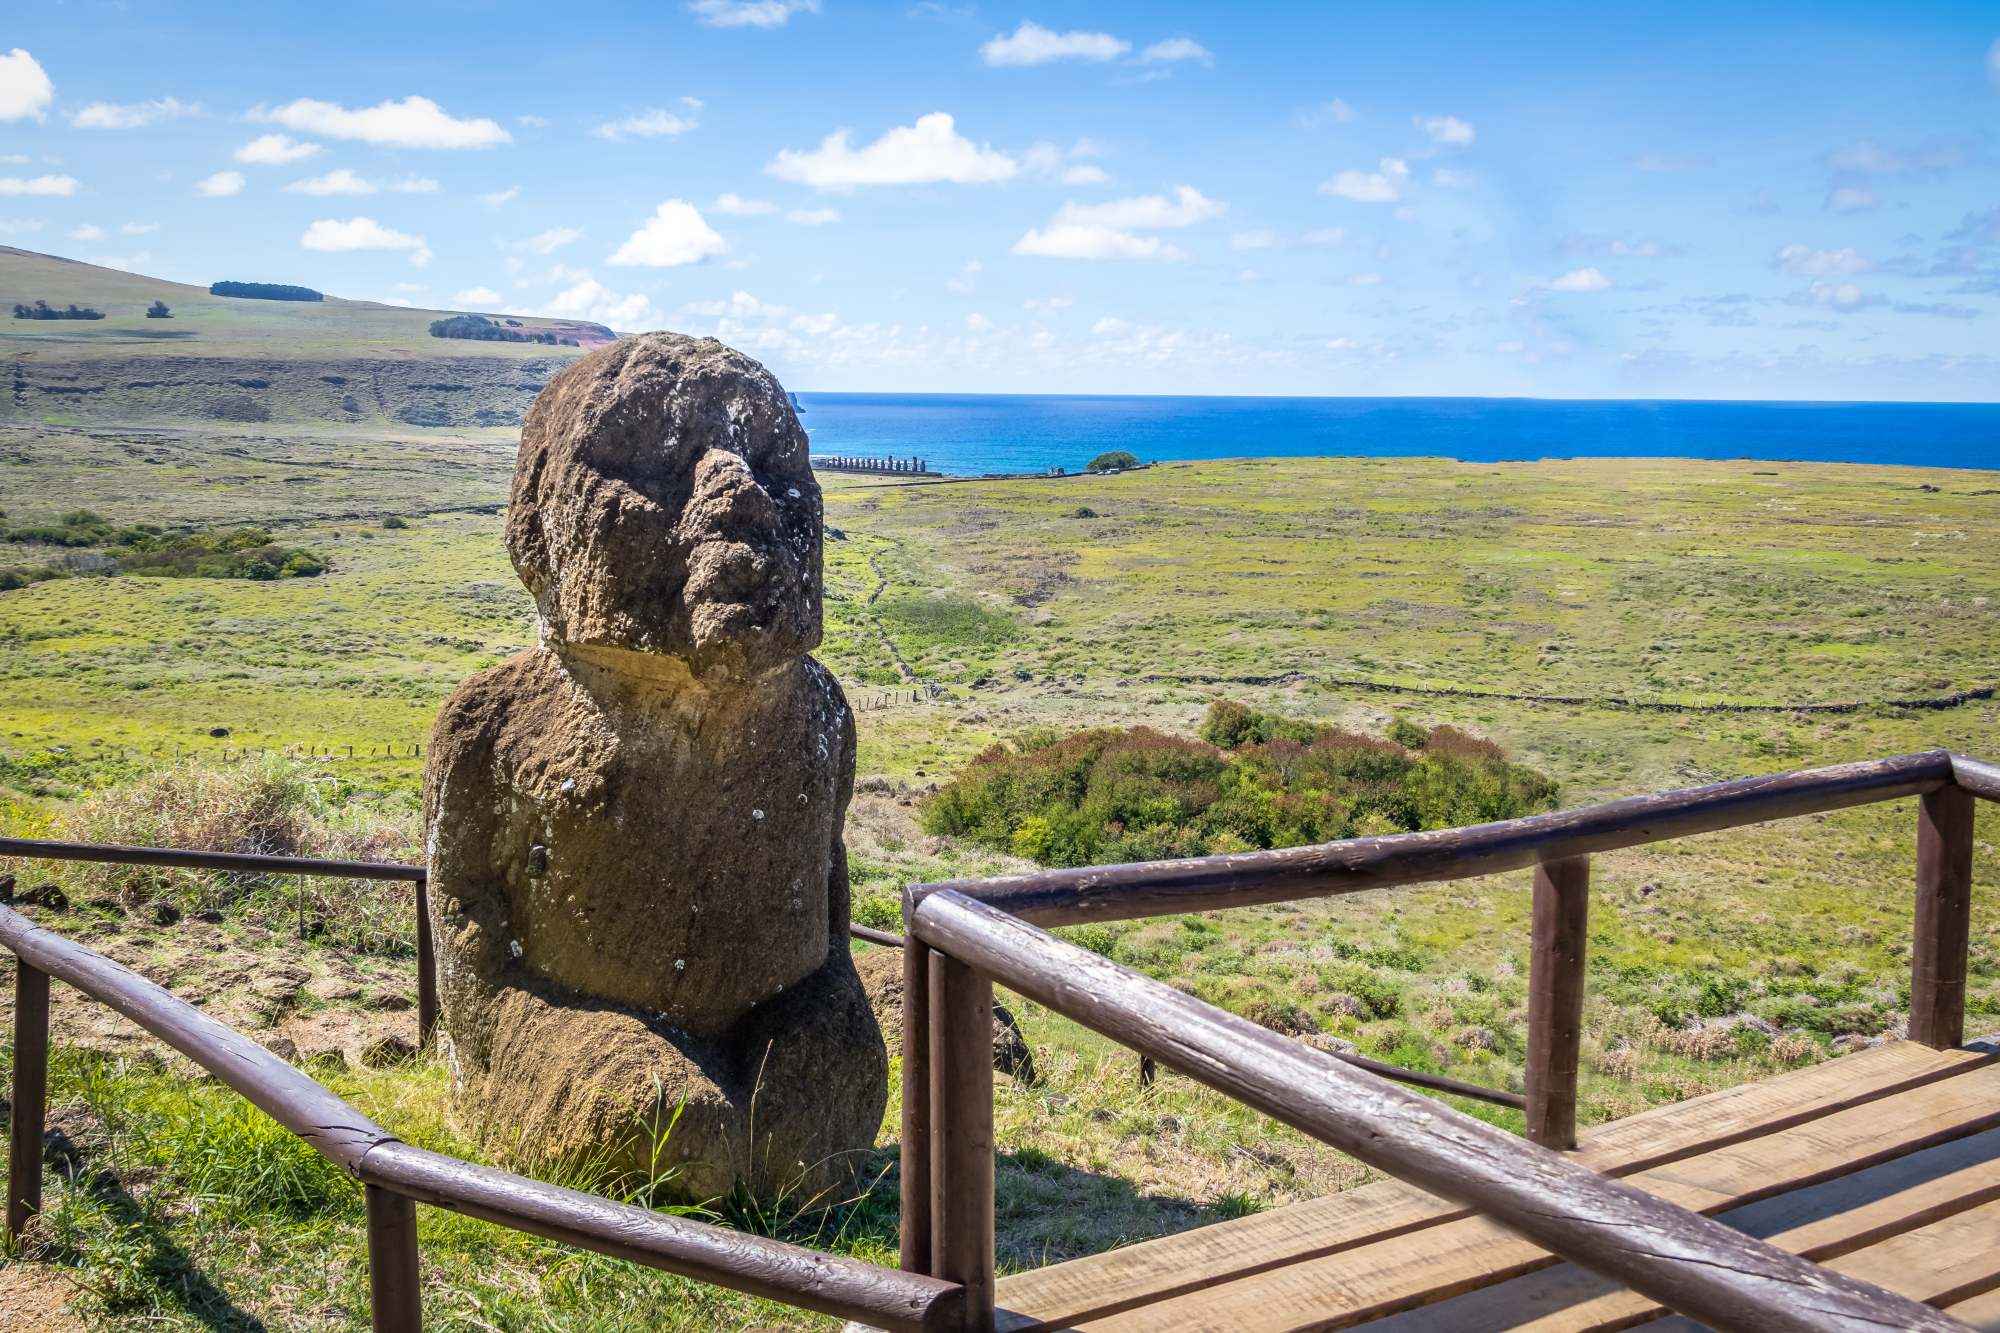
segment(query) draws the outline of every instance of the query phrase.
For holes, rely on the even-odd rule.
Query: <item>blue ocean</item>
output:
[[[2000,404],[1483,399],[1475,398],[1316,398],[826,393],[797,393],[814,454],[926,459],[929,469],[957,475],[1078,469],[1102,451],[1126,450],[1145,462],[1200,458],[1354,455],[1373,457],[1441,456],[1474,462],[1582,457],[1670,457],[1871,463],[2000,470]]]

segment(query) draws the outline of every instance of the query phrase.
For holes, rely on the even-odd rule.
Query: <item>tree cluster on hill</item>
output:
[[[1558,785],[1541,773],[1510,762],[1501,746],[1444,725],[1427,730],[1400,718],[1400,740],[1379,739],[1330,726],[1262,714],[1228,700],[1211,705],[1202,740],[1169,735],[1146,727],[1093,729],[1062,736],[1049,729],[989,748],[924,805],[926,830],[960,836],[1053,866],[1125,863],[1314,844],[1363,835],[1442,828],[1514,818],[1554,807]]]
[[[46,300],[38,300],[31,306],[20,302],[13,306],[14,318],[30,320],[97,320],[105,318],[104,312],[88,307],[80,307],[73,303],[63,310],[50,306]]]
[[[443,320],[433,321],[429,327],[430,336],[435,338],[573,346],[579,346],[577,339],[559,336],[552,332],[523,330],[516,321],[508,321],[509,327],[478,315],[458,315]]]
[[[65,547],[102,547],[113,562],[100,572],[152,577],[198,577],[266,579],[314,576],[326,570],[325,560],[307,550],[275,543],[267,530],[251,527],[193,533],[170,532],[159,525],[141,523],[120,528],[86,508],[63,514],[54,525],[10,528],[5,533],[6,542],[32,542]],[[33,580],[19,570],[0,571],[0,590]],[[51,570],[40,570],[42,577],[57,577]],[[9,571],[17,578],[7,582]]]
[[[229,281],[217,281],[209,290],[211,295],[248,299],[303,302],[317,302],[325,300],[323,294],[307,287],[281,284]]]
[[[162,300],[155,300],[145,313],[147,318],[160,319],[173,318],[170,307]]]
[[[1124,470],[1140,466],[1140,460],[1129,451],[1115,450],[1100,454],[1086,465],[1086,472],[1096,473],[1112,470]]]

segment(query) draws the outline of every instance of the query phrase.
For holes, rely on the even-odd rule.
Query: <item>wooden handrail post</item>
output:
[[[1952,783],[1920,797],[1908,1039],[1941,1050],[1963,1042],[1968,949],[1970,930],[1974,797],[1968,790]]]
[[[422,1322],[420,1272],[416,1226],[416,1204],[412,1199],[377,1186],[364,1186],[372,1327],[373,1333],[420,1333]]]
[[[7,1205],[7,1234],[18,1242],[30,1218],[41,1211],[41,1178],[47,1094],[49,976],[16,956],[15,1032]]]
[[[1576,1109],[1586,958],[1590,871],[1587,855],[1538,863],[1534,872],[1529,1000],[1529,1029],[1525,1080],[1527,1136],[1531,1142],[1559,1151],[1576,1147]]]
[[[417,921],[419,1047],[426,1048],[433,1046],[440,1010],[437,986],[435,950],[430,910],[430,898],[427,875],[415,881]]]
[[[993,1333],[995,1296],[993,1095],[991,1058],[993,997],[991,979],[934,949],[930,953],[931,1190],[932,1267],[929,1275],[964,1286],[962,1333]]]
[[[931,1080],[930,1059],[930,949],[912,935],[906,934],[903,953],[902,1130],[900,1165],[900,1268],[907,1273],[932,1274]]]

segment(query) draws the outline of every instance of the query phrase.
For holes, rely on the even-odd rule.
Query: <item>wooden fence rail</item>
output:
[[[1720,1329],[1958,1328],[1938,1312],[1838,1276],[1550,1155],[1574,1145],[1589,909],[1590,853],[1908,796],[1920,798],[1909,1039],[1942,1049],[1962,1042],[1969,939],[1973,797],[2000,801],[2000,766],[1944,750],[1718,784],[1482,826],[1363,839],[1308,848],[909,886],[905,893],[905,1145],[927,1132],[929,1152],[903,1156],[904,1262],[981,1291],[992,1276],[967,1270],[968,1191],[980,1191],[990,1214],[992,1162],[949,1133],[948,1115],[968,1124],[971,1086],[933,1063],[944,1056],[936,1035],[971,1021],[956,1006],[977,1004],[995,978],[1036,1001],[1392,1174],[1487,1213],[1554,1252]],[[1147,917],[1478,876],[1534,867],[1525,1101],[1528,1144],[1382,1081],[1408,1071],[1369,1070],[1269,1032],[1045,933],[1036,926]]]
[[[416,1333],[422,1323],[414,1204],[420,1202],[711,1283],[899,1333],[951,1333],[962,1326],[964,1291],[955,1284],[642,1209],[413,1148],[262,1046],[109,959],[0,906],[0,943],[15,954],[17,997],[8,1205],[9,1232],[16,1237],[40,1207],[43,1123],[47,1097],[47,986],[51,978],[63,981],[113,1009],[184,1054],[364,1185],[374,1333]]]

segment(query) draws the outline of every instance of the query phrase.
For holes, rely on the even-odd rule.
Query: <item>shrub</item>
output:
[[[1108,470],[1123,470],[1139,466],[1140,460],[1130,452],[1119,450],[1104,452],[1095,458],[1085,467],[1087,472],[1096,473]]]
[[[855,923],[871,928],[900,934],[903,926],[899,901],[894,894],[869,894],[854,898],[851,910],[851,920]]]
[[[213,284],[209,290],[211,295],[248,299],[305,302],[318,302],[324,300],[323,294],[307,287],[281,284],[229,281],[220,281]]]
[[[1388,738],[1404,748],[1415,750],[1424,748],[1428,740],[1428,733],[1423,728],[1402,715],[1396,715],[1387,731]]]
[[[1070,511],[1068,516],[1076,518],[1094,518],[1100,516],[1098,512],[1086,506],[1080,506]]]
[[[156,300],[150,305],[145,313],[147,318],[156,319],[166,319],[173,318],[170,307],[162,300]]]
[[[384,518],[381,525],[384,529],[397,530],[403,530],[408,528],[408,523],[400,517],[393,515]]]
[[[1420,752],[1337,728],[1257,713],[1229,700],[1213,704],[1199,741],[1142,728],[1088,730],[1063,736],[1046,729],[1023,733],[1012,749],[995,745],[979,755],[922,807],[928,832],[960,836],[1056,867],[1194,857],[1230,851],[1305,845],[1352,837],[1364,829],[1418,830],[1509,819],[1554,806],[1557,786],[1542,774],[1510,762],[1497,744],[1454,732]],[[1389,966],[1421,966],[1398,955],[1374,960]]]
[[[29,320],[101,320],[106,316],[100,311],[87,307],[79,307],[73,303],[65,309],[52,308],[46,300],[37,300],[32,306],[18,303],[13,306],[14,318]]]

